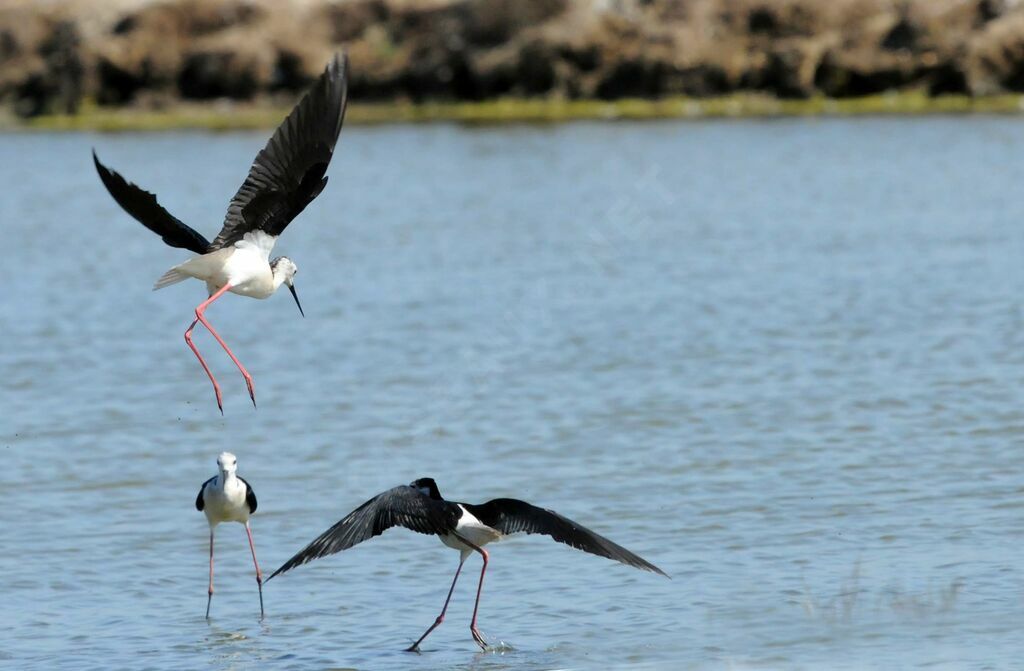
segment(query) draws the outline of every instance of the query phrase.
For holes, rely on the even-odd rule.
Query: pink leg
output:
[[[477,620],[477,616],[484,578],[488,563],[489,557],[487,551],[480,547],[470,545],[481,554],[483,561],[478,587],[471,625],[471,632],[474,639],[483,650],[487,651],[487,644],[481,635],[476,624]]]
[[[255,552],[253,539],[250,527],[248,522],[246,522],[245,526],[256,571],[256,578],[258,586],[261,611],[261,620],[264,616],[264,611],[262,593],[262,574],[257,561]]]
[[[208,601],[206,612],[206,619],[209,619],[209,614],[212,597],[214,590],[213,584],[214,568],[214,531],[211,527],[210,534],[209,574]]]
[[[192,333],[199,319],[195,319],[186,331],[184,335],[187,344],[197,357],[202,366],[212,383],[214,388],[217,404],[223,416],[222,395],[219,386],[208,366],[193,343],[192,338]]]
[[[418,652],[420,643],[437,627],[444,621],[445,614],[454,590],[455,585],[463,566],[465,560],[461,559],[442,610],[436,620],[426,631],[406,652]]]
[[[225,284],[222,288],[217,291],[208,299],[198,306],[195,313],[197,320],[201,322],[209,331],[226,352],[238,368],[245,379],[250,396],[254,406],[256,405],[255,401],[254,392],[253,381],[252,377],[212,326],[204,316],[204,312],[209,305],[231,288],[231,284]]]

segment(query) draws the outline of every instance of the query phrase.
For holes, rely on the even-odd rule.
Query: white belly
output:
[[[243,240],[233,246],[196,257],[174,268],[184,274],[206,282],[211,294],[230,282],[230,292],[245,296],[262,299],[267,298],[275,292],[274,278],[265,249],[247,240]]]
[[[212,280],[207,280],[208,287],[211,292],[215,291],[227,283],[231,284],[230,292],[245,296],[256,298],[266,298],[274,293],[273,275],[269,264],[258,251],[251,248],[234,248],[221,269],[215,275]]]
[[[474,549],[462,542],[459,537],[463,538],[477,546],[481,547],[500,538],[501,534],[481,522],[460,505],[462,515],[456,526],[456,534],[450,534],[440,537],[441,541],[449,547],[459,550],[466,556]]]
[[[221,487],[211,484],[204,492],[204,512],[208,520],[212,524],[231,521],[244,523],[249,520],[250,513],[246,498],[246,492],[245,485],[238,478],[231,478]]]

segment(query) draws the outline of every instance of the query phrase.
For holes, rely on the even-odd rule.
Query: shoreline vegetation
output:
[[[671,97],[662,99],[572,100],[505,98],[490,101],[350,103],[345,124],[368,125],[447,122],[471,125],[492,125],[510,123],[554,123],[584,120],[635,120],[820,117],[895,116],[983,114],[1013,115],[1024,113],[1024,96],[1015,94],[974,97],[963,95],[930,96],[923,92],[901,91],[853,98],[780,99],[769,95],[741,93],[709,98]],[[104,107],[85,102],[76,114],[46,114],[24,119],[11,114],[0,118],[0,131],[86,131],[107,132],[162,131],[191,129],[217,131],[273,128],[287,114],[289,106],[225,101],[211,104],[180,103],[161,109],[136,109],[128,107]]]
[[[658,119],[995,113],[1024,112],[1024,0],[48,0],[0,0],[0,129],[154,130],[180,128],[231,129],[272,127],[317,77],[333,55],[344,49],[350,62],[350,124],[442,122],[485,124],[593,119]]]

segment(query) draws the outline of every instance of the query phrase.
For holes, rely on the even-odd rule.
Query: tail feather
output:
[[[176,267],[174,267],[165,272],[155,283],[153,287],[153,291],[181,282],[190,277],[188,275],[182,272]]]

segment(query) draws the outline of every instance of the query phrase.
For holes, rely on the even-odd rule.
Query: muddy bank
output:
[[[332,52],[345,47],[352,61],[352,97],[362,101],[476,101],[507,97],[565,100],[615,100],[625,98],[715,97],[753,91],[784,99],[859,97],[892,90],[982,96],[1024,91],[1024,5],[1018,0],[605,0],[191,0],[56,0],[46,3],[0,0],[0,101],[22,116],[75,112],[83,102],[160,109],[182,102],[222,99],[287,102],[314,79]]]

